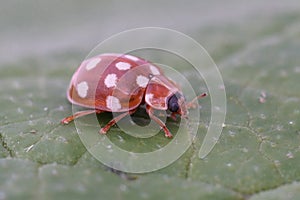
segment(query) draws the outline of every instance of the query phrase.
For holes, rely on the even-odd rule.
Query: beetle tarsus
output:
[[[165,133],[165,137],[170,138],[174,137],[173,136],[170,132],[169,133]]]
[[[105,133],[106,135],[107,131],[105,128],[101,128],[99,132],[99,133],[104,135]]]
[[[67,117],[62,120],[61,119],[61,124],[67,125],[68,124],[72,121],[74,120],[73,117],[74,116],[70,116],[68,117]]]
[[[94,113],[100,114],[99,113],[103,112],[104,111],[96,110],[84,110],[86,111],[81,111],[77,112],[73,115],[67,117],[62,120],[61,119],[61,123],[66,125],[67,124],[68,124],[76,119],[80,117]]]

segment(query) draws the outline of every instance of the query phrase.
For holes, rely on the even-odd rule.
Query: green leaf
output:
[[[254,195],[249,199],[251,200],[276,200],[285,199],[290,200],[295,199],[299,199],[300,197],[299,187],[299,183],[295,183],[297,182],[281,186],[280,187],[273,190],[262,192],[258,194]]]
[[[0,10],[1,39],[0,74],[0,199],[175,199],[299,199],[300,163],[300,80],[300,15],[298,1],[291,0],[276,4],[272,1],[253,1],[246,4],[232,0],[227,4],[187,2],[183,6],[181,1],[167,2],[175,7],[166,7],[159,2],[129,3],[101,2],[93,1],[89,4],[76,2],[64,3],[53,1],[41,5],[32,0],[26,4],[12,1],[4,3]],[[73,72],[94,45],[113,34],[131,27],[150,25],[172,27],[190,35],[206,48],[218,66],[225,82],[227,101],[227,112],[225,125],[220,139],[210,154],[204,159],[199,159],[198,154],[210,120],[211,105],[209,96],[201,100],[201,121],[196,139],[188,150],[175,162],[169,166],[154,172],[142,174],[129,174],[110,169],[97,160],[86,150],[73,123],[65,126],[60,124],[60,120],[72,114],[72,107],[66,98],[66,90]],[[107,135],[112,142],[129,151],[138,152],[153,151],[171,142],[161,134],[148,139],[136,139],[124,133],[115,125]],[[81,120],[90,131],[91,138],[98,137],[97,128],[88,125],[93,116],[86,116]],[[196,80],[187,64],[183,62],[181,68],[191,81]],[[102,125],[108,122],[113,115],[102,114],[97,117]],[[141,124],[147,121],[144,113],[140,110],[135,117]],[[178,64],[177,60],[157,54],[156,58]],[[178,123],[168,120],[167,126],[174,132],[178,127]],[[177,42],[156,38],[150,38],[161,42]],[[150,18],[146,15],[150,10],[152,14]],[[205,90],[204,82],[200,89]],[[145,55],[153,53],[146,50]]]

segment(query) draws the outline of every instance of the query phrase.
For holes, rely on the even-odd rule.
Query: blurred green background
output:
[[[240,1],[236,0],[222,1],[132,1],[42,1],[13,1],[0,2],[0,165],[0,199],[185,199],[300,199],[300,92],[300,4],[299,0],[275,1],[268,0]],[[210,98],[202,100],[203,113],[197,140],[181,158],[168,167],[152,173],[135,175],[111,171],[87,153],[78,136],[74,125],[62,126],[58,122],[64,117],[71,114],[72,109],[65,96],[65,91],[71,76],[78,65],[97,44],[114,34],[130,29],[145,26],[156,26],[174,29],[190,36],[203,45],[219,67],[225,83],[227,96],[228,111],[224,130],[219,142],[208,157],[201,161],[197,155],[206,130],[210,114]],[[114,127],[111,134],[112,141],[124,136],[126,142],[124,146],[135,148],[135,143]],[[162,135],[150,141],[138,141],[138,146],[154,146],[166,140]],[[109,120],[111,115],[103,115],[102,120]],[[176,128],[176,122],[169,125]]]

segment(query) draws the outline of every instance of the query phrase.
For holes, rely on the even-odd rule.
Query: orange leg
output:
[[[148,104],[146,107],[146,110],[150,118],[154,120],[162,129],[163,127],[163,129],[165,133],[165,137],[171,138],[173,137],[172,135],[166,126],[160,119],[155,116],[154,115],[152,107],[151,108]]]
[[[180,113],[174,112],[172,113],[171,113],[170,117],[173,121],[177,121],[177,115]]]
[[[68,124],[77,118],[87,115],[95,113],[98,114],[103,112],[104,111],[96,110],[84,110],[86,111],[81,111],[77,112],[73,115],[67,117],[61,120],[61,123],[64,124]]]
[[[123,118],[127,116],[128,115],[134,114],[133,113],[137,110],[135,109],[130,111],[129,111],[125,113],[123,113],[119,115],[114,118],[109,122],[102,128],[100,129],[99,133],[102,134],[106,134],[107,132],[110,128],[112,126],[122,119]]]

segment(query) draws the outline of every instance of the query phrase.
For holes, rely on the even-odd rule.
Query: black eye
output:
[[[179,108],[177,96],[176,98],[176,95],[174,95],[171,97],[170,98],[168,102],[168,109],[172,112],[177,112]]]

